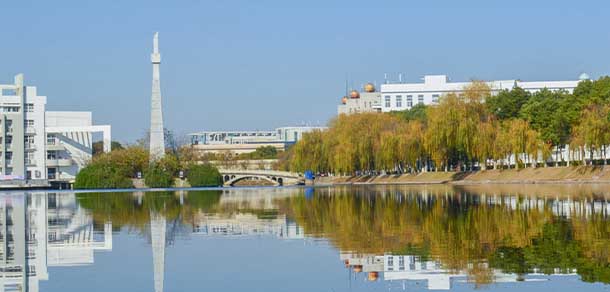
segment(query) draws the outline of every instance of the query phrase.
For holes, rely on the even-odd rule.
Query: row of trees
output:
[[[594,81],[581,81],[574,92],[543,90],[532,94],[520,88],[504,90],[494,96],[485,82],[473,82],[460,94],[451,93],[442,97],[438,105],[430,106],[418,105],[408,111],[385,114],[369,113],[339,116],[331,122],[329,130],[309,132],[291,150],[286,156],[286,167],[296,171],[310,170],[343,174],[362,172],[394,171],[403,172],[434,170],[463,170],[555,165],[606,163],[606,145],[610,145],[610,76]]]

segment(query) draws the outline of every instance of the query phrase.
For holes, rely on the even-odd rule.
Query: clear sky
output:
[[[417,81],[425,74],[446,74],[455,81],[473,79],[574,80],[583,71],[594,77],[610,74],[610,1],[598,1],[387,1],[293,1],[243,0],[195,1],[77,0],[37,1],[0,1],[0,83],[10,83],[16,73],[24,73],[27,84],[38,86],[40,94],[48,97],[48,110],[92,110],[95,123],[112,124],[114,138],[124,142],[134,142],[148,127],[151,84],[150,56],[153,32],[160,31],[162,93],[166,127],[178,133],[186,133],[199,130],[266,129],[303,123],[325,123],[336,114],[336,106],[344,93],[346,75],[355,88],[368,81],[382,82],[385,72],[394,80],[400,71],[407,81]]]

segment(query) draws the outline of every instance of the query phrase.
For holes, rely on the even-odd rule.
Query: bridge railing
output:
[[[223,175],[231,174],[236,175],[266,175],[270,176],[289,177],[295,178],[302,177],[300,174],[291,172],[281,171],[258,170],[245,170],[223,169],[219,169],[219,172]]]

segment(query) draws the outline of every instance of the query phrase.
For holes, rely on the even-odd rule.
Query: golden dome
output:
[[[375,92],[375,88],[374,84],[370,83],[367,83],[364,87],[365,92]]]
[[[362,272],[363,267],[361,266],[363,265],[356,265],[353,267],[353,271],[357,273],[358,273]]]
[[[341,100],[342,104],[346,104],[348,99],[347,96],[343,96]]]
[[[368,275],[368,280],[372,282],[377,280],[378,278],[378,272],[369,272]]]
[[[356,99],[360,97],[360,95],[358,91],[354,90],[352,90],[350,94],[350,96],[352,99]]]

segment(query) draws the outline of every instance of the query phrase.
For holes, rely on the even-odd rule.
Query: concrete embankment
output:
[[[610,184],[610,166],[585,167],[582,166],[578,167],[556,167],[501,170],[489,170],[470,172],[431,172],[416,174],[365,176],[317,177],[315,184],[328,184],[332,185],[351,184],[527,184],[542,184],[547,183],[551,184],[564,183],[606,183]]]

